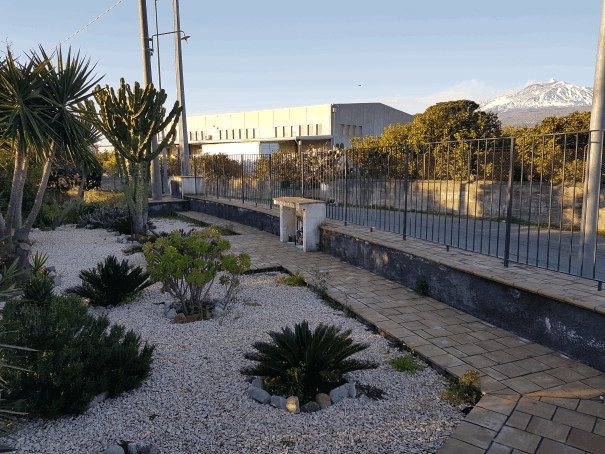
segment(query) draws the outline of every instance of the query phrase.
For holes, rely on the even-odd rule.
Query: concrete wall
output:
[[[445,266],[427,259],[415,256],[343,234],[323,227],[321,234],[321,250],[337,258],[346,259],[348,263],[365,269],[414,289],[418,280],[427,281],[430,296],[440,301],[521,336],[564,353],[605,372],[605,333],[602,328],[605,324],[605,315],[535,294]]]
[[[271,216],[264,213],[235,206],[206,200],[190,199],[190,209],[213,216],[229,220],[246,225],[277,235],[279,235],[279,210],[276,209],[276,216]]]

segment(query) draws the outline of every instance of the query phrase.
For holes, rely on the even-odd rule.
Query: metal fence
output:
[[[603,238],[599,234],[595,250],[586,250],[581,239],[583,197],[585,193],[586,156],[590,137],[588,131],[512,138],[496,138],[363,149],[359,148],[264,155],[205,155],[191,158],[191,175],[202,180],[200,196],[236,199],[248,203],[272,205],[273,197],[298,196],[327,201],[327,218],[402,234],[402,240],[408,236],[501,258],[507,263],[513,261],[605,281]],[[595,264],[586,269],[583,261],[587,254],[593,254]],[[605,219],[599,216],[597,229],[605,231]]]

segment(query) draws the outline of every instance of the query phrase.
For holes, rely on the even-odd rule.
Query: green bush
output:
[[[3,344],[24,345],[39,350],[34,352],[17,351],[3,348],[2,355],[6,363],[28,370],[3,369],[2,378],[8,382],[9,400],[27,399],[27,412],[33,416],[54,418],[67,414],[79,414],[86,410],[95,395],[107,391],[111,398],[121,393],[138,387],[149,374],[154,346],[142,345],[140,339],[133,331],[125,332],[124,328],[116,325],[112,326],[106,317],[95,318],[87,313],[87,308],[78,297],[53,297],[52,301],[47,307],[16,301],[9,301],[4,308],[0,325]]]
[[[144,271],[141,267],[130,265],[127,260],[123,260],[120,264],[115,256],[111,255],[105,259],[105,262],[99,262],[96,267],[90,270],[80,272],[79,278],[83,281],[81,285],[67,289],[65,293],[70,293],[75,294],[90,300],[90,304],[94,306],[102,306],[117,305],[131,299],[137,295],[143,290],[154,283],[149,279],[149,274]]]
[[[413,357],[409,356],[402,356],[400,357],[394,358],[389,361],[389,364],[394,367],[397,371],[404,372],[411,372],[419,370],[424,370],[424,366],[420,365],[415,362]]]
[[[343,374],[351,371],[377,368],[376,364],[347,358],[356,353],[366,349],[367,345],[353,343],[350,337],[351,329],[341,332],[339,327],[320,324],[312,333],[306,321],[295,325],[294,330],[287,327],[280,332],[269,332],[272,342],[257,342],[252,345],[258,351],[244,354],[245,358],[260,363],[254,366],[242,369],[240,373],[263,377],[265,385],[271,393],[282,395],[296,395],[302,404],[312,400],[318,392],[327,392],[343,383]]]
[[[280,283],[285,284],[291,286],[306,286],[307,284],[303,276],[298,272],[294,274],[284,277],[277,277],[275,280],[276,283]]]
[[[41,306],[46,306],[50,304],[53,298],[54,279],[42,270],[32,275],[22,286],[23,298],[25,302]]]
[[[473,407],[480,399],[482,395],[479,372],[472,370],[467,370],[460,379],[451,381],[449,389],[443,392],[441,397],[452,404],[457,405],[465,404]]]
[[[201,231],[195,231],[185,234],[181,231],[173,231],[167,236],[158,238],[154,241],[146,243],[143,248],[148,266],[147,270],[150,274],[152,280],[163,284],[162,290],[168,293],[179,300],[180,308],[185,315],[207,313],[216,303],[210,300],[209,292],[218,276],[219,283],[226,288],[221,304],[226,305],[232,297],[233,290],[239,283],[238,276],[250,268],[250,260],[247,254],[234,255],[225,253],[230,249],[229,241],[222,239],[216,229],[209,228]]]

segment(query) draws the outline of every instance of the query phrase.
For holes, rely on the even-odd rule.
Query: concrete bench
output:
[[[319,242],[319,226],[325,220],[326,206],[325,202],[316,200],[299,197],[281,197],[273,199],[273,204],[280,206],[280,240],[283,242],[288,242],[289,238],[296,236],[296,216],[302,216],[303,222],[303,251],[315,251]]]

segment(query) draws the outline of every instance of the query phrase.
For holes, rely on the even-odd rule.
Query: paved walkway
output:
[[[195,212],[188,212],[183,215],[217,225],[227,226],[241,235],[230,237],[233,250],[250,254],[254,268],[280,266],[292,273],[300,272],[311,284],[323,275],[327,278],[329,296],[347,306],[385,333],[411,346],[433,366],[460,378],[469,369],[479,370],[484,396],[440,449],[439,454],[506,454],[515,453],[560,454],[605,453],[605,406],[601,397],[605,394],[605,374],[543,346],[526,340],[431,298],[418,296],[413,290],[322,253],[304,253],[292,245],[281,243],[278,237],[243,225]],[[470,272],[529,289],[536,287],[542,294],[555,294],[560,298],[563,292],[569,302],[600,312],[605,311],[605,296],[596,290],[596,283],[575,277],[517,265],[504,269],[497,259],[442,247],[414,239],[405,241],[406,251],[417,251],[445,264],[458,263]],[[369,236],[373,240],[402,249],[402,241],[397,235],[329,221],[328,227],[359,237]]]

